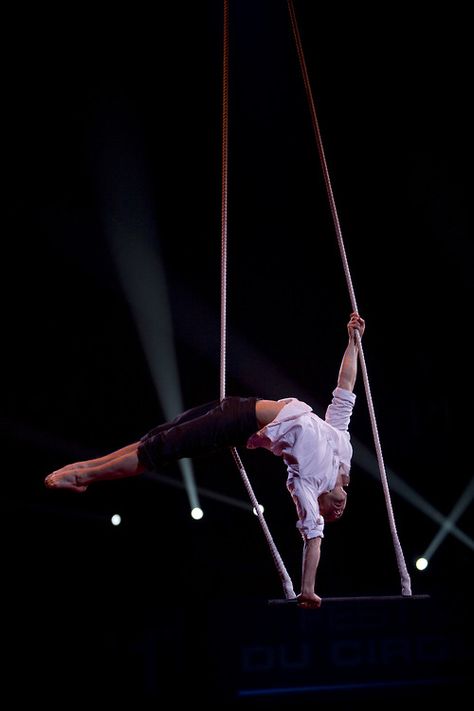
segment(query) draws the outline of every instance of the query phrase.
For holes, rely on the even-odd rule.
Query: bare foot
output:
[[[54,471],[45,478],[45,485],[50,488],[61,488],[83,493],[91,482],[116,479],[138,475],[145,471],[145,467],[138,461],[136,446],[117,451],[119,455],[114,457],[110,455],[102,460],[103,464],[91,466],[91,462],[82,462],[66,466]]]
[[[78,466],[74,469],[74,465],[67,465],[67,466],[58,470],[54,471],[45,478],[45,485],[49,488],[60,489],[58,488],[69,489],[78,492],[83,492],[87,490],[87,485],[81,484],[80,481],[80,470],[82,467]]]

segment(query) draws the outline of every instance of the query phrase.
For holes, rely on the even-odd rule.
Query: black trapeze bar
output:
[[[349,602],[372,602],[383,601],[406,600],[412,600],[429,599],[431,595],[424,594],[422,595],[402,595],[362,596],[340,597],[332,597],[322,598],[322,604],[328,603]],[[292,598],[288,599],[272,599],[268,600],[268,606],[296,606],[298,601],[297,598]]]

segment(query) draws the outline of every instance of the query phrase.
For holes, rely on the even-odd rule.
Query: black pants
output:
[[[181,458],[211,454],[225,448],[245,445],[249,437],[257,431],[256,404],[258,397],[246,397],[228,396],[221,401],[217,400],[188,410],[169,422],[164,423],[153,429],[141,438],[137,453],[139,461],[148,469],[154,469]]]

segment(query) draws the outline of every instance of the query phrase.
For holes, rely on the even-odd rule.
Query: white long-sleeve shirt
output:
[[[249,438],[246,446],[250,449],[262,447],[283,458],[288,470],[287,487],[296,506],[298,517],[297,527],[304,539],[323,537],[324,520],[320,513],[318,499],[320,495],[333,489],[340,469],[343,474],[349,475],[352,452],[348,428],[356,398],[354,393],[336,386],[332,394],[332,400],[327,409],[324,420],[314,413],[309,405],[295,398],[284,398],[278,401],[286,403],[275,419]]]

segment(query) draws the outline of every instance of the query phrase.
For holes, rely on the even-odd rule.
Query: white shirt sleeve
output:
[[[332,394],[332,401],[326,410],[325,421],[327,422],[335,428],[344,431],[348,431],[350,420],[356,399],[356,395],[352,392],[336,386]]]
[[[314,495],[314,488],[305,480],[297,477],[287,482],[288,491],[291,495],[296,507],[298,516],[298,521],[296,525],[304,539],[306,540],[318,537],[324,538],[324,520],[319,511],[318,499]]]

